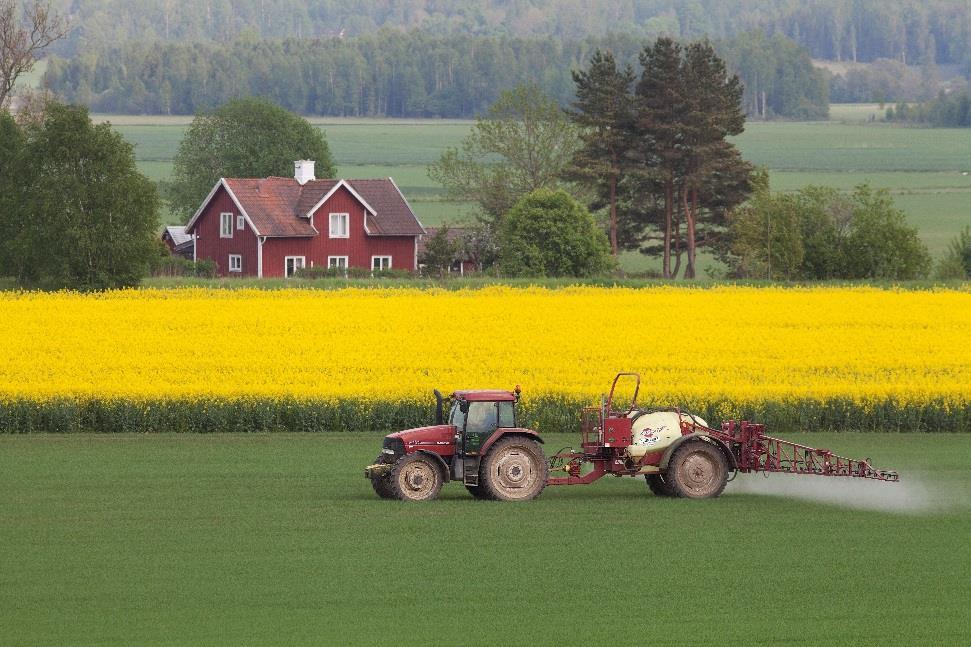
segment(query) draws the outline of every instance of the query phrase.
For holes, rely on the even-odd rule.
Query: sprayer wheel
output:
[[[673,495],[686,498],[713,498],[719,496],[727,485],[728,467],[726,459],[719,449],[704,441],[687,442],[676,450],[669,463],[665,477],[665,481],[669,486]]]
[[[417,453],[402,457],[395,464],[391,472],[389,481],[394,498],[406,501],[423,501],[435,499],[438,495],[444,482],[444,478],[440,466],[436,464],[435,459],[422,454]]]
[[[647,474],[645,477],[648,487],[655,496],[666,497],[670,497],[675,496],[671,489],[669,484],[665,481],[663,475],[659,474]]]
[[[546,459],[539,444],[533,440],[519,436],[512,436],[497,441],[483,459],[480,474],[480,488],[492,499],[507,501],[531,500],[537,497],[545,487],[548,475]]]

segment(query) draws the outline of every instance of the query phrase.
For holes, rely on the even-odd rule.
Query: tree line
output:
[[[212,108],[238,96],[261,96],[299,114],[338,116],[469,117],[484,112],[504,90],[525,82],[534,83],[564,106],[575,97],[570,70],[579,68],[596,49],[608,49],[623,63],[635,64],[644,40],[628,34],[564,42],[549,38],[434,36],[427,33],[386,30],[359,38],[268,41],[242,38],[226,43],[158,44],[131,42],[121,46],[89,51],[71,59],[52,58],[45,80],[51,90],[71,102],[87,105],[99,112],[149,114],[192,114]],[[767,37],[757,32],[714,44],[745,85],[744,107],[756,117],[825,118],[828,102],[824,74],[813,67],[807,52],[782,36]]]
[[[928,124],[937,127],[966,128],[971,126],[971,91],[966,89],[949,93],[942,92],[935,98],[925,102],[914,104],[900,102],[886,109],[886,120],[908,123]]]
[[[869,62],[883,57],[909,63],[967,64],[971,58],[971,6],[950,0],[768,0],[523,0],[512,2],[505,0],[357,0],[350,2],[323,0],[310,3],[298,0],[202,0],[198,2],[122,0],[56,1],[55,8],[68,15],[77,28],[58,50],[71,56],[121,42],[227,41],[245,34],[264,39],[358,37],[386,28],[459,36],[551,37],[558,40],[577,40],[621,31],[649,40],[665,35],[687,40],[704,38],[727,39],[754,29],[786,35],[808,49],[815,58]]]

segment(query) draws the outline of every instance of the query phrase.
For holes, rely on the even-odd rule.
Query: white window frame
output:
[[[236,273],[242,273],[242,261],[243,263],[242,255],[238,254],[229,254],[229,272]],[[237,262],[234,264],[234,260]]]
[[[329,214],[329,238],[349,238],[349,213],[339,213],[335,212]],[[337,228],[337,233],[335,233],[335,222],[339,222],[343,219],[343,232],[340,231],[340,227]]]
[[[306,267],[306,260],[305,256],[286,256],[284,260],[284,278],[292,278],[293,275],[287,274],[289,261],[293,260],[294,274],[295,274],[297,270],[302,269]],[[299,266],[295,262],[299,260]]]
[[[349,257],[345,255],[346,256],[328,256],[328,269],[342,269],[346,270],[349,265]],[[343,260],[343,264],[339,263]]]
[[[241,215],[237,215],[236,222],[236,229],[241,231],[245,229],[245,216]]]
[[[234,233],[233,222],[233,213],[229,212],[222,212],[220,215],[220,238],[232,238]]]
[[[372,255],[371,259],[372,271],[384,271],[392,269],[392,256],[388,255]],[[375,264],[376,260],[382,261],[376,268]],[[383,259],[387,259],[387,264],[388,265],[384,266]]]

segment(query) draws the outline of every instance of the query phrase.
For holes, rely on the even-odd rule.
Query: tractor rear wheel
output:
[[[501,439],[495,443],[483,459],[480,474],[480,487],[489,498],[506,501],[530,500],[536,498],[545,487],[548,475],[545,457],[540,446],[536,441],[520,436],[513,436]]]
[[[676,450],[670,460],[664,479],[674,496],[689,498],[713,498],[719,496],[727,485],[728,464],[722,452],[717,448],[705,441],[693,441],[683,445]]]
[[[373,489],[378,496],[383,499],[389,499],[396,498],[391,488],[390,474],[389,474],[371,479]],[[381,464],[386,462],[384,454],[380,454],[374,461],[375,464]]]
[[[390,487],[394,498],[406,501],[423,501],[435,499],[438,495],[444,482],[444,477],[440,467],[433,458],[422,454],[418,453],[402,457],[395,464],[390,475]]]
[[[664,479],[664,476],[660,474],[647,474],[645,477],[648,487],[655,496],[666,497],[670,497],[674,496],[670,486]]]

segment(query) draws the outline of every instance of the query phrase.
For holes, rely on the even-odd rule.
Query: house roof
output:
[[[220,185],[225,187],[258,235],[274,237],[309,237],[318,235],[319,231],[313,225],[309,217],[314,209],[320,206],[321,202],[342,185],[367,209],[365,225],[369,234],[377,236],[416,236],[426,232],[391,178],[381,179],[347,180],[330,179],[312,180],[300,185],[294,178],[270,177],[266,178],[223,178],[187,225],[187,230],[191,228]]]
[[[192,240],[192,236],[186,233],[186,226],[167,226],[165,230],[175,247],[183,244]]]

